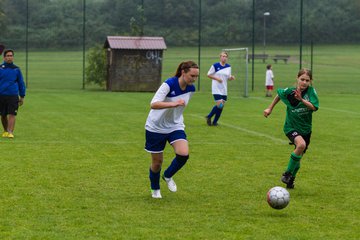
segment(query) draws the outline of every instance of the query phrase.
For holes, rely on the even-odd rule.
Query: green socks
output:
[[[300,161],[302,157],[302,156],[297,155],[293,152],[292,152],[290,157],[287,169],[287,172],[290,172],[294,178],[296,175],[296,174],[300,168]]]
[[[300,160],[292,173],[292,176],[295,177],[297,173],[300,168]]]

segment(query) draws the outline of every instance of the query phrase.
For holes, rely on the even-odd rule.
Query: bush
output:
[[[106,57],[105,50],[102,45],[98,45],[90,49],[87,55],[87,59],[88,63],[86,69],[86,84],[90,85],[91,84],[95,84],[101,86],[99,87],[104,87],[106,83]]]

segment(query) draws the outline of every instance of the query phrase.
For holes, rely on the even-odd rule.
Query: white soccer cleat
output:
[[[152,198],[156,198],[161,199],[162,198],[161,194],[160,189],[156,190],[151,190],[152,196]]]
[[[171,192],[175,192],[177,191],[177,187],[176,184],[172,178],[166,178],[163,174],[162,178],[164,178],[162,179],[166,181],[168,188]]]

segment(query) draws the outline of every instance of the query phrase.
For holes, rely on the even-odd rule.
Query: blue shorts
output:
[[[213,95],[213,96],[216,102],[220,100],[222,100],[227,101],[227,96],[226,95],[214,94]]]
[[[166,143],[167,141],[170,144],[174,143],[175,141],[183,139],[183,140],[187,140],[185,132],[182,130],[177,130],[170,133],[166,134],[157,133],[146,130],[146,137],[145,150],[151,153],[160,153],[164,151]]]

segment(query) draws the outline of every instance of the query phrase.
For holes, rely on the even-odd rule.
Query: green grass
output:
[[[144,125],[153,93],[114,93],[96,90],[81,90],[81,69],[81,60],[70,57],[66,63],[52,59],[42,62],[43,68],[38,68],[38,63],[33,62],[32,78],[24,106],[20,110],[16,124],[15,139],[0,139],[1,160],[0,165],[0,239],[259,239],[359,239],[360,218],[359,160],[360,150],[359,134],[360,106],[357,80],[360,72],[353,62],[359,60],[352,49],[357,47],[343,46],[344,52],[334,50],[332,46],[319,46],[314,82],[320,97],[320,110],[314,114],[312,143],[303,160],[289,206],[282,210],[271,209],[266,202],[266,192],[273,186],[282,185],[279,181],[280,176],[286,166],[292,147],[288,145],[282,130],[285,111],[283,104],[277,106],[269,119],[262,117],[262,110],[267,107],[271,100],[264,97],[263,80],[265,65],[260,62],[256,63],[256,86],[249,98],[243,98],[239,81],[231,83],[228,103],[220,120],[220,126],[216,128],[206,126],[204,117],[213,105],[209,82],[204,75],[212,62],[216,61],[219,48],[210,48],[204,51],[201,91],[196,93],[185,112],[185,124],[190,146],[190,158],[187,165],[175,176],[179,191],[174,194],[167,190],[165,184],[161,182],[163,199],[155,200],[150,197],[148,174],[150,155],[144,151]],[[163,79],[172,75],[180,59],[196,58],[196,49],[183,49],[170,49],[166,52]],[[298,66],[295,62],[286,65],[282,63],[273,65],[278,87],[293,84]],[[164,169],[173,157],[172,147],[166,146]],[[283,49],[272,46],[267,51],[275,53],[295,52],[296,48]],[[67,74],[52,78],[53,62]],[[58,52],[56,58],[61,59],[78,54]],[[344,59],[340,63],[335,59]]]

